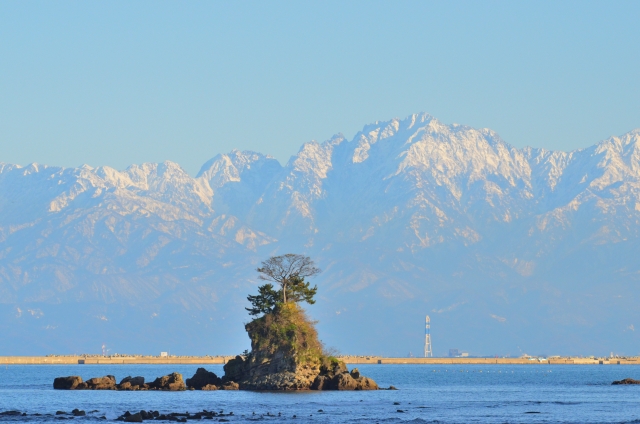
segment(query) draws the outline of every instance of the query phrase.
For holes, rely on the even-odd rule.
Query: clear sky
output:
[[[173,160],[193,175],[210,156],[236,148],[272,154],[284,163],[304,142],[314,139],[321,141],[340,131],[350,139],[364,124],[425,111],[445,122],[492,128],[512,145],[571,150],[640,127],[640,1],[503,1],[255,1],[4,1],[0,2],[0,161],[23,164],[34,162],[66,166],[107,165],[122,169],[132,163]]]

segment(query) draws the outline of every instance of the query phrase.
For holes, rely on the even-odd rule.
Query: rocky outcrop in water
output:
[[[222,381],[237,383],[242,390],[265,390],[284,391],[307,390],[377,390],[378,386],[373,380],[360,375],[356,368],[350,374],[344,362],[324,354],[313,323],[298,305],[291,303],[282,306],[278,311],[267,314],[248,323],[245,327],[251,340],[252,351],[245,357],[238,356],[224,365],[225,374]]]
[[[53,385],[54,389],[63,390],[73,390],[77,388],[83,382],[81,376],[70,376],[66,377],[59,377],[54,379]]]
[[[612,382],[612,385],[636,385],[640,384],[640,380],[636,380],[629,378],[628,378],[621,380]]]
[[[108,376],[92,378],[83,383],[79,384],[76,388],[78,390],[117,390],[115,377],[111,375],[106,375]]]
[[[176,391],[182,391],[186,389],[186,387],[181,374],[175,372],[167,376],[159,377],[153,382],[149,384],[149,390]]]
[[[192,377],[187,379],[186,382],[187,387],[192,388],[196,390],[217,390],[222,384],[222,380],[214,373],[209,371],[204,368],[198,368],[196,372]]]
[[[132,422],[143,422],[148,420],[182,422],[187,422],[187,420],[198,420],[205,419],[210,420],[217,419],[217,421],[225,422],[230,421],[226,418],[234,417],[234,413],[230,412],[226,414],[222,411],[218,412],[205,410],[196,413],[182,412],[161,413],[158,411],[148,411],[142,410],[138,412],[131,412],[127,411],[116,419],[117,421]]]
[[[67,390],[121,390],[125,391],[144,390],[177,391],[182,391],[186,389],[181,373],[173,373],[165,376],[159,377],[150,383],[146,384],[143,377],[126,377],[121,380],[120,384],[116,384],[116,380],[114,376],[110,375],[102,377],[91,378],[84,383],[81,377],[77,376],[61,377],[54,379],[54,389]]]
[[[145,381],[144,377],[139,376],[135,377],[127,376],[121,380],[120,384],[118,384],[117,389],[120,390],[132,391],[139,390],[149,387],[145,385]]]

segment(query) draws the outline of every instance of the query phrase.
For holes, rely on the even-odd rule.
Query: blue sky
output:
[[[640,127],[640,2],[450,1],[325,1],[177,2],[166,1],[0,1],[0,161],[23,164],[34,162],[66,166],[107,165],[122,169],[132,163],[174,160],[193,175],[210,156],[236,148],[256,150],[286,161],[304,142],[314,139],[321,141],[340,131],[350,138],[366,123],[425,111],[445,122],[492,128],[511,144],[570,150]]]

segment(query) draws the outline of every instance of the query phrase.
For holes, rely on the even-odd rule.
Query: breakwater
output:
[[[464,364],[491,365],[502,364],[549,365],[568,365],[572,364],[587,365],[640,365],[640,357],[610,358],[555,357],[551,358],[471,358],[467,357],[453,358],[445,357],[423,358],[394,358],[371,356],[340,356],[341,360],[348,364],[406,364],[423,365]],[[137,364],[225,364],[235,356],[91,356],[77,355],[79,356],[0,356],[0,365],[24,365],[28,364],[41,365],[99,364],[104,365]]]

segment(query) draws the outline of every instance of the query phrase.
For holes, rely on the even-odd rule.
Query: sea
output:
[[[235,391],[135,392],[113,391],[68,391],[54,390],[52,384],[56,376],[80,375],[84,380],[95,376],[114,375],[118,381],[125,376],[144,376],[147,381],[174,372],[181,372],[185,379],[195,373],[198,365],[3,365],[0,371],[0,422],[59,423],[71,419],[69,415],[54,415],[59,411],[67,413],[74,409],[86,410],[87,416],[73,418],[73,422],[110,422],[127,411],[156,410],[162,413],[194,413],[205,410],[225,414],[212,420],[236,423],[262,422],[317,423],[640,423],[640,386],[613,386],[610,382],[628,377],[640,379],[640,367],[631,365],[358,365],[361,373],[376,380],[381,387],[395,386],[398,390],[340,392],[336,391],[283,393]],[[206,365],[207,369],[219,375],[223,374],[222,365]],[[6,415],[3,411],[21,411],[21,415]]]

